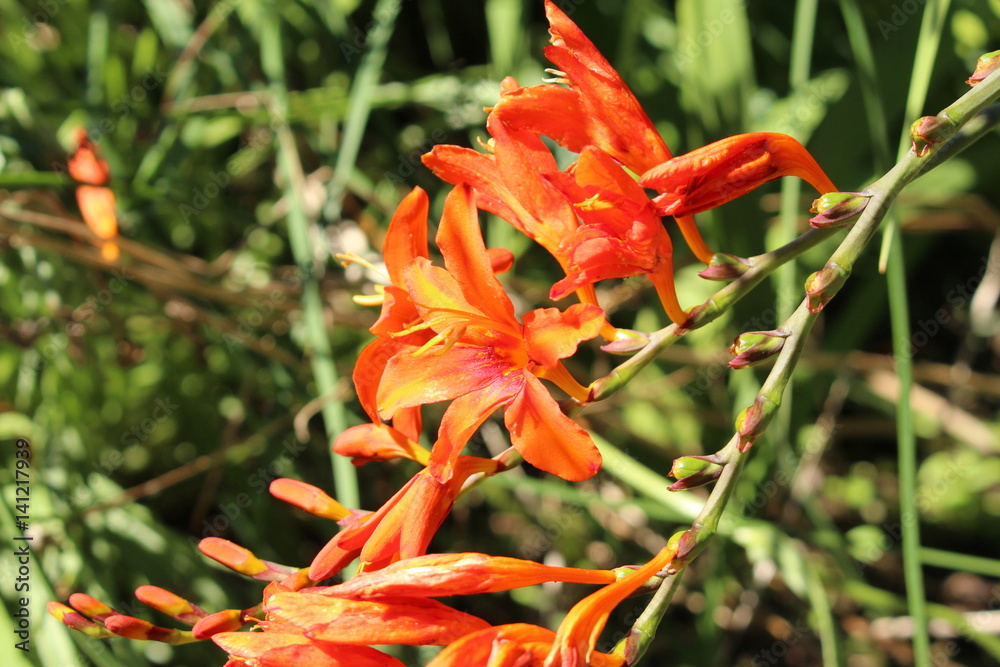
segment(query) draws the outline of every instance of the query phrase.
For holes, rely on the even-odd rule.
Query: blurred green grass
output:
[[[44,613],[44,603],[80,590],[155,622],[132,597],[135,586],[151,582],[212,609],[253,605],[260,588],[205,561],[192,544],[217,532],[278,563],[307,564],[333,528],[280,505],[265,493],[274,475],[298,477],[336,493],[327,448],[329,413],[295,429],[294,419],[313,398],[329,393],[312,366],[316,329],[302,296],[315,288],[331,345],[335,396],[350,424],[361,420],[347,378],[375,314],[350,303],[367,277],[340,269],[328,254],[345,249],[375,257],[395,203],[415,184],[440,199],[446,191],[418,161],[434,142],[475,146],[503,75],[528,85],[544,78],[542,3],[500,0],[479,3],[401,2],[390,31],[383,3],[227,1],[209,4],[0,0],[0,437],[32,442],[33,650],[20,665],[222,664],[214,646],[171,647],[126,641],[100,642],[67,631]],[[882,621],[907,614],[899,538],[897,455],[887,291],[872,248],[824,317],[812,353],[804,359],[780,426],[753,451],[725,533],[693,566],[647,660],[651,664],[911,664],[907,636]],[[619,4],[573,0],[562,4],[632,86],[676,154],[735,132],[766,130],[795,134],[845,191],[864,187],[911,118],[904,113],[920,31],[919,2],[798,3],[797,20],[786,4],[631,0]],[[913,341],[918,469],[913,489],[920,512],[926,590],[933,616],[998,607],[998,543],[1000,491],[997,484],[998,322],[988,292],[998,264],[988,258],[999,227],[995,135],[922,180],[899,201]],[[437,550],[475,550],[601,567],[641,561],[690,516],[699,492],[667,497],[661,477],[678,454],[712,452],[729,438],[733,416],[758,388],[760,374],[724,372],[727,346],[739,331],[770,326],[833,247],[813,250],[715,324],[693,334],[617,397],[582,413],[590,429],[623,453],[596,480],[576,486],[518,471],[482,485],[461,502],[431,547]],[[110,275],[84,262],[84,246],[32,223],[31,214],[76,217],[72,192],[62,177],[71,133],[80,124],[91,129],[112,169],[124,236],[158,252]],[[739,255],[757,254],[804,228],[805,192],[775,184],[700,218],[710,246]],[[934,113],[962,93],[977,56],[1000,43],[1000,4],[965,1],[949,2],[920,114]],[[510,601],[468,600],[494,623],[522,620],[554,626],[579,592],[570,586],[555,595],[527,589]],[[493,225],[489,240],[515,248],[519,260],[509,284],[528,303],[545,293],[554,267],[504,227]],[[648,330],[665,325],[640,281],[627,281],[602,293],[616,324]],[[376,508],[414,471],[404,464],[360,469],[361,507]],[[971,625],[954,644],[953,664],[987,665],[1000,658],[996,637],[967,639]],[[678,247],[678,292],[687,307],[711,294],[690,257]],[[12,535],[12,464],[2,468],[3,536]],[[581,379],[608,371],[608,360],[585,350],[574,370]],[[3,552],[0,589],[11,612],[13,559]],[[472,445],[482,455],[504,443],[489,427]],[[380,33],[387,39],[384,64],[367,59]],[[302,276],[311,259],[327,269],[314,283]],[[304,234],[315,256],[295,252],[293,235]],[[934,656],[949,652],[948,637],[932,638]],[[608,628],[626,627],[627,607]],[[870,57],[849,24],[870,40]]]

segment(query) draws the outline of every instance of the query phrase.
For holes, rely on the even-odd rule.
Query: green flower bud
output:
[[[698,487],[714,481],[721,475],[724,463],[714,456],[683,456],[675,459],[669,474],[678,481],[668,487],[668,491],[679,491]]]
[[[729,362],[729,366],[734,369],[740,369],[766,361],[779,353],[784,344],[784,340],[790,333],[780,330],[772,330],[770,331],[760,331],[746,332],[737,337],[730,349],[730,353],[735,357]]]
[[[918,157],[924,157],[931,151],[933,147],[946,141],[954,135],[958,128],[952,119],[943,113],[936,116],[926,116],[918,119],[911,125],[910,136],[913,143],[913,149]]]
[[[615,340],[600,347],[604,351],[613,354],[627,355],[638,351],[644,347],[649,343],[649,338],[647,334],[637,331],[626,329],[617,329]]]
[[[749,260],[728,254],[716,253],[712,257],[707,268],[701,271],[698,275],[703,278],[710,280],[730,280],[738,277],[751,267]]]
[[[739,439],[739,451],[744,452],[750,448],[758,437],[762,435],[778,410],[779,404],[764,396],[758,395],[753,404],[741,412],[736,419],[735,426]]]
[[[810,212],[819,214],[809,220],[811,227],[819,229],[830,227],[841,227],[848,226],[866,207],[872,195],[849,192],[825,193],[813,202]]]
[[[807,307],[811,313],[819,313],[836,294],[846,281],[850,271],[835,263],[830,263],[823,269],[810,275],[805,282],[805,290],[808,301]]]
[[[974,74],[965,82],[971,86],[975,86],[983,80],[1000,66],[1000,50],[985,54],[978,59]]]

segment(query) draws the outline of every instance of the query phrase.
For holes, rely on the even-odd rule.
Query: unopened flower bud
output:
[[[958,126],[946,115],[940,114],[936,116],[926,116],[918,119],[911,125],[910,134],[914,151],[918,157],[923,157],[929,153],[933,147],[946,141],[953,136]]]
[[[172,617],[181,622],[193,625],[207,615],[204,611],[186,600],[167,590],[151,585],[144,585],[137,588],[135,592],[136,598],[148,606]]]
[[[676,544],[676,554],[673,560],[667,568],[667,575],[674,575],[681,571],[684,567],[700,553],[714,533],[702,525],[696,524],[691,528],[681,533],[676,534],[669,539],[668,544]]]
[[[807,308],[812,313],[819,313],[825,306],[837,294],[851,272],[835,263],[830,263],[823,269],[810,275],[805,282],[805,290],[808,301]]]
[[[716,280],[721,281],[734,279],[740,276],[748,270],[751,266],[749,260],[728,254],[721,253],[717,253],[712,256],[707,268],[701,271],[698,275],[703,278],[710,280]]]
[[[645,347],[649,342],[649,338],[647,334],[641,332],[628,329],[615,329],[615,340],[600,347],[604,351],[613,354],[618,354],[625,355],[634,353]]]
[[[866,207],[872,195],[850,192],[835,192],[824,194],[813,202],[810,212],[819,214],[809,220],[811,227],[819,229],[830,227],[844,227],[849,225]]]
[[[108,630],[121,637],[139,640],[160,642],[175,645],[190,643],[197,640],[190,631],[186,631],[158,626],[141,619],[126,615],[119,614],[109,617],[104,624]]]
[[[758,395],[753,404],[741,412],[736,419],[735,426],[739,439],[739,450],[743,452],[747,451],[759,436],[763,434],[778,409],[779,405],[765,396]]]
[[[92,637],[100,639],[108,638],[116,636],[101,625],[92,621],[79,611],[58,602],[50,601],[47,605],[47,612],[68,627]]]
[[[975,71],[971,77],[965,82],[971,86],[975,86],[996,70],[1000,65],[1000,50],[985,54],[978,59]]]
[[[717,480],[721,474],[724,465],[718,458],[714,456],[683,456],[675,459],[669,474],[678,481],[668,487],[668,491],[679,491],[699,487]]]
[[[206,537],[199,542],[198,548],[206,556],[235,571],[258,580],[267,581],[276,581],[282,579],[295,572],[295,569],[260,559],[247,549],[222,538]]]
[[[733,359],[729,361],[729,366],[734,369],[742,369],[766,361],[779,353],[789,332],[778,330],[746,332],[737,337],[730,349],[730,353],[734,355]]]
[[[284,501],[314,515],[337,521],[349,516],[351,512],[320,489],[314,486],[298,480],[287,478],[278,478],[271,482],[269,490],[274,497]]]
[[[236,631],[245,625],[246,614],[244,610],[232,609],[226,609],[204,617],[195,624],[192,629],[193,635],[200,640],[208,639],[216,633]]]

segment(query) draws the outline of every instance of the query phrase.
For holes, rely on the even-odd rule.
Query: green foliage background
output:
[[[261,588],[210,563],[194,548],[199,538],[217,533],[279,563],[307,565],[335,527],[280,504],[265,492],[275,475],[302,479],[336,494],[324,422],[336,402],[348,424],[361,421],[349,376],[376,312],[353,304],[350,295],[371,289],[370,277],[335,264],[329,253],[350,250],[375,259],[395,203],[415,184],[440,201],[447,189],[419,164],[419,156],[437,142],[476,146],[503,75],[531,84],[545,77],[541,48],[547,41],[541,1],[489,0],[483,3],[229,0],[217,3],[45,0],[0,2],[0,441],[31,441],[31,654],[10,651],[4,665],[203,665],[225,661],[210,643],[177,648],[129,641],[100,642],[70,632],[44,613],[45,602],[82,590],[127,613],[170,625],[138,606],[131,591],[147,582],[167,588],[210,610],[254,605]],[[825,314],[779,421],[755,448],[721,537],[693,566],[646,662],[653,665],[894,665],[914,662],[906,634],[885,620],[907,614],[899,546],[898,480],[887,293],[874,247]],[[804,142],[842,190],[859,190],[881,173],[912,118],[904,113],[914,62],[931,65],[924,114],[933,114],[960,95],[980,53],[1000,47],[1000,2],[788,2],[566,0],[561,3],[628,81],[676,154],[739,131],[789,132]],[[896,209],[907,259],[920,468],[916,479],[929,613],[961,627],[960,637],[933,639],[934,664],[986,665],[1000,659],[1000,639],[960,620],[958,612],[1000,609],[1000,479],[997,287],[1000,283],[997,138],[995,133],[905,192]],[[801,298],[801,280],[822,265],[837,241],[807,253],[721,320],[689,336],[615,398],[582,413],[586,424],[608,447],[608,467],[596,480],[577,485],[519,470],[488,481],[461,499],[431,549],[474,550],[595,568],[642,562],[697,512],[701,491],[667,495],[663,477],[676,455],[714,452],[730,438],[733,415],[751,400],[763,374],[725,370],[729,342],[740,331],[771,328]],[[37,221],[78,217],[64,166],[74,128],[88,126],[111,166],[124,236],[134,241],[118,274],[101,268],[91,247]],[[776,183],[699,218],[710,247],[746,257],[776,247],[804,229],[810,193]],[[309,245],[327,269],[318,283],[337,381],[320,418],[309,319],[302,314],[303,281],[289,242],[294,216],[308,222]],[[494,623],[522,621],[554,626],[584,588],[538,587],[504,597],[455,601]],[[504,226],[490,221],[489,243],[511,247],[520,258],[507,283],[523,304],[543,302],[555,265]],[[637,280],[601,287],[614,324],[648,331],[667,324],[645,284]],[[13,454],[0,471],[0,590],[10,614],[15,610]],[[375,509],[415,471],[411,465],[373,464],[359,470],[361,508]],[[685,307],[700,303],[718,287],[697,277],[693,256],[677,247],[678,291]],[[614,363],[590,347],[576,361],[575,374],[589,382]],[[476,454],[492,455],[505,446],[500,429],[489,425],[472,445]],[[643,608],[638,598],[611,619],[606,642]],[[923,8],[943,10],[938,27],[921,37]],[[0,615],[1,655],[8,655],[14,619]],[[422,664],[433,651],[400,653],[409,664]],[[280,162],[294,158],[302,165],[301,181]],[[401,5],[394,24],[386,7]]]

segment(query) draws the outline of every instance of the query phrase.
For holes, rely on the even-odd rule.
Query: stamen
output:
[[[344,267],[353,264],[358,264],[380,276],[385,277],[385,282],[390,282],[389,278],[382,269],[374,265],[366,259],[355,253],[351,252],[349,253],[339,253],[334,255],[335,259],[339,260]]]
[[[376,284],[374,287],[377,293],[368,295],[362,294],[352,296],[352,300],[357,304],[363,306],[380,306],[384,303],[385,295],[385,290],[384,286]]]

